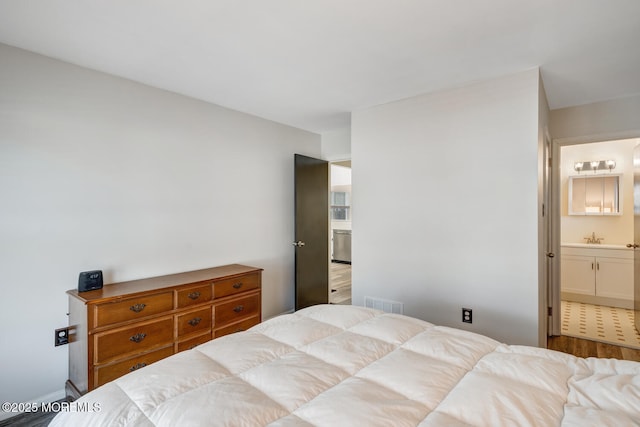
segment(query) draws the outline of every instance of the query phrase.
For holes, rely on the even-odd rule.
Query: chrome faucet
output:
[[[604,241],[604,238],[596,237],[595,232],[592,232],[592,236],[583,238],[587,240],[587,244],[600,244],[603,239]]]

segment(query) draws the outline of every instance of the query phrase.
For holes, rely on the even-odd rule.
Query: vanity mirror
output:
[[[568,201],[569,215],[621,215],[619,196],[620,175],[608,175],[596,175],[590,176],[586,175],[569,177]]]

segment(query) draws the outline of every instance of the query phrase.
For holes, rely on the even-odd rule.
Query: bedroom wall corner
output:
[[[321,137],[322,143],[322,159],[331,161],[351,159],[351,128],[348,127],[322,133]]]

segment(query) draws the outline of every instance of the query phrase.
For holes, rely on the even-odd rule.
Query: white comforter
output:
[[[636,426],[640,425],[640,363],[607,359],[583,359],[557,352],[530,347],[505,345],[486,337],[465,331],[439,326],[405,316],[388,314],[359,307],[331,305],[312,307],[267,321],[246,332],[223,337],[161,361],[109,383],[83,397],[77,406],[85,411],[60,413],[50,426],[320,426]],[[86,412],[94,403],[99,405],[100,412]]]

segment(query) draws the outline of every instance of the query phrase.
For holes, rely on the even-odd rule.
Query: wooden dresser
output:
[[[69,290],[69,322],[71,328],[69,350],[69,379],[66,386],[67,396],[74,398],[118,377],[176,353],[221,336],[243,330],[261,322],[261,279],[262,269],[234,264],[214,268],[105,285],[102,289],[80,293],[76,290]]]

